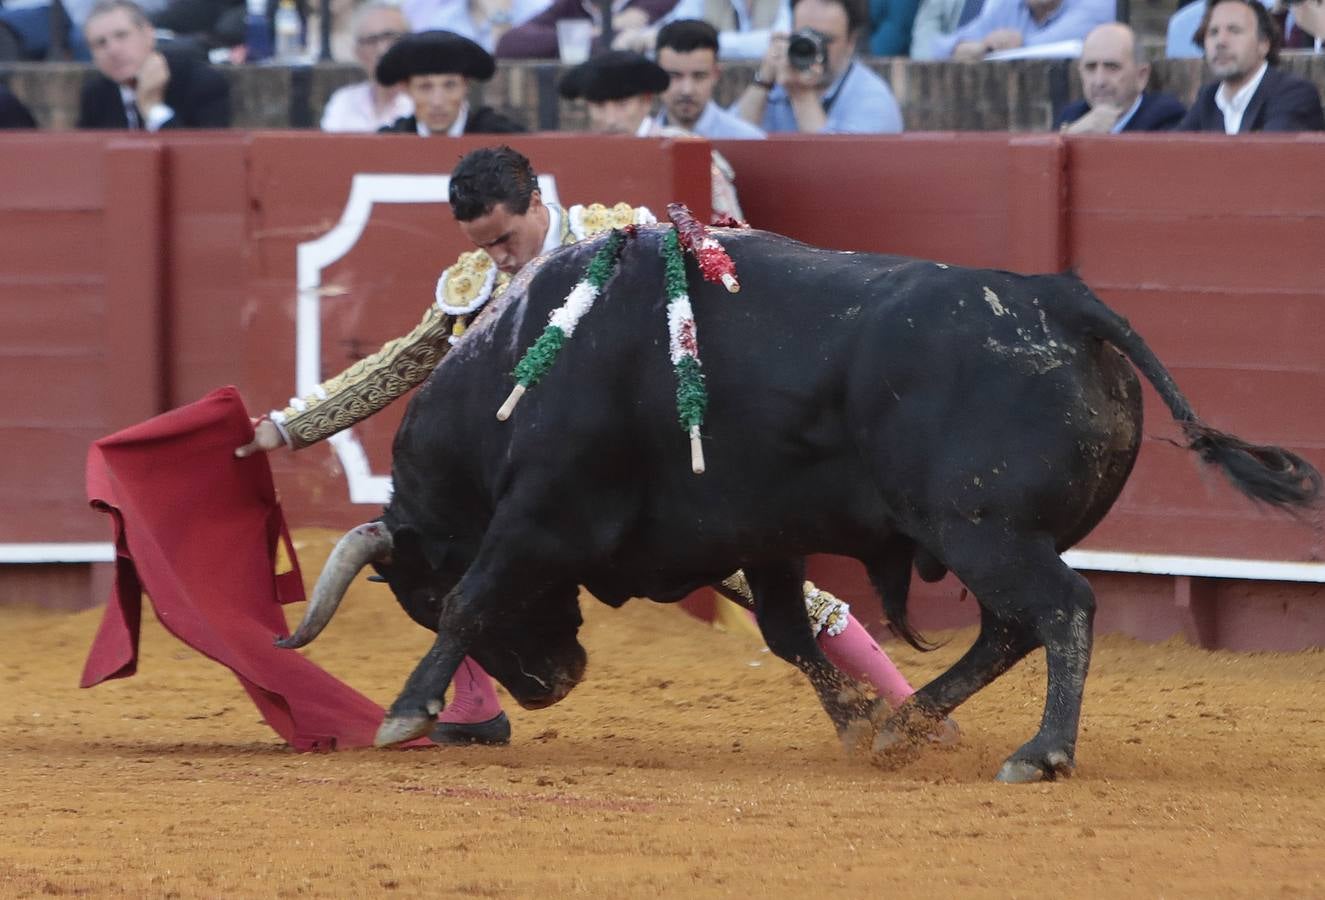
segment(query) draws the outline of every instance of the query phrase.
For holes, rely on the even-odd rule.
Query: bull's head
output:
[[[526,598],[526,602],[486,624],[482,633],[470,649],[470,655],[507,689],[521,706],[532,709],[549,706],[563,699],[583,677],[588,657],[576,637],[582,621],[576,588],[566,590],[547,592]]]
[[[326,562],[300,625],[290,637],[277,640],[278,647],[299,648],[314,640],[331,619],[350,584],[364,566],[371,564],[388,583],[400,604],[414,621],[446,637],[448,631],[467,631],[475,636],[466,651],[525,708],[541,708],[558,702],[582,679],[587,657],[576,636],[582,622],[576,589],[533,592],[502,611],[484,610],[463,613],[458,583],[465,567],[460,560],[439,560],[440,568],[430,564],[414,531],[404,528],[393,535],[384,522],[370,522],[351,530],[340,540]],[[446,620],[474,614],[482,621],[455,621],[448,630]]]

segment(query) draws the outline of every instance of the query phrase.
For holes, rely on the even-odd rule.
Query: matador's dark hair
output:
[[[503,204],[512,215],[522,215],[527,212],[534,192],[538,187],[537,179],[529,160],[522,154],[507,145],[474,150],[463,157],[452,172],[449,183],[449,198],[454,216],[458,221],[469,222],[489,213],[499,204]]]

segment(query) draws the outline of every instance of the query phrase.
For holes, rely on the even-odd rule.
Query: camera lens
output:
[[[824,62],[824,52],[825,48],[822,39],[817,33],[807,29],[795,33],[790,37],[787,52],[787,59],[792,68],[801,71],[807,70],[816,64]]]

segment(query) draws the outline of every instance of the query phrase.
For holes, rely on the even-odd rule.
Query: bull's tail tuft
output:
[[[1237,437],[1210,427],[1199,421],[1188,421],[1181,423],[1190,449],[1198,453],[1204,462],[1218,467],[1241,493],[1256,501],[1291,510],[1311,507],[1319,501],[1322,488],[1322,477],[1318,470],[1295,453],[1279,447],[1251,444]]]
[[[1135,333],[1125,319],[1111,310],[1082,285],[1078,296],[1083,301],[1077,308],[1091,333],[1122,351],[1156,390],[1187,437],[1187,448],[1197,452],[1203,461],[1220,469],[1238,491],[1250,498],[1289,511],[1309,508],[1319,503],[1323,478],[1313,465],[1290,451],[1279,447],[1254,445],[1232,435],[1212,428],[1202,422],[1167,370],[1140,336]]]

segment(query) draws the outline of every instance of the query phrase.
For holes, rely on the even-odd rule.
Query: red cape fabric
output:
[[[370,746],[384,710],[295,651],[274,648],[272,638],[289,633],[280,604],[304,600],[301,578],[264,453],[237,460],[233,449],[253,439],[253,429],[237,390],[224,387],[196,402],[94,442],[86,463],[89,502],[113,517],[117,555],[114,589],[80,681],[83,687],[136,673],[142,593],[145,589],[163,626],[178,639],[234,672],[270,726],[298,751]],[[283,543],[294,570],[279,576],[273,573],[279,545]]]

